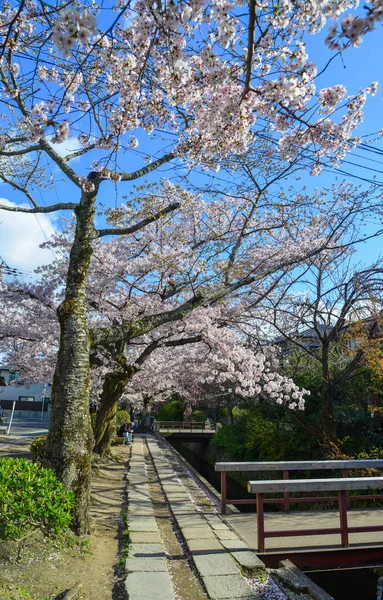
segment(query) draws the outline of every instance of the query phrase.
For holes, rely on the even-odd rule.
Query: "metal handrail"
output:
[[[177,428],[179,432],[186,430],[190,430],[191,432],[200,430],[201,431],[207,430],[211,431],[215,431],[215,425],[213,422],[208,429],[205,422],[206,421],[157,421],[156,424],[157,429],[167,429],[169,433],[172,429],[174,432]]]

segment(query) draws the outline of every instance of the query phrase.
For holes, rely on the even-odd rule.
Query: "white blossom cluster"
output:
[[[377,23],[383,21],[383,4],[382,0],[373,0],[364,6],[366,12],[364,16],[349,14],[345,16],[341,23],[339,28],[335,25],[331,27],[326,38],[325,43],[333,50],[341,51],[348,45],[358,47],[362,43],[364,35],[374,30]]]
[[[81,12],[73,7],[61,12],[53,29],[53,37],[54,43],[57,48],[62,54],[66,58],[70,56],[70,51],[75,47],[76,41],[83,47],[89,44],[91,36],[96,33],[96,20],[93,14],[87,10]]]
[[[61,143],[70,137],[70,132],[69,121],[67,120],[62,122],[57,126],[56,132],[52,140],[53,143]]]
[[[310,59],[302,33],[319,31],[329,19],[337,19],[346,11],[356,7],[356,0],[308,0],[281,0],[276,13],[271,0],[257,0],[257,15],[260,34],[254,38],[255,51],[248,64],[246,19],[238,16],[249,8],[246,1],[229,2],[225,0],[177,0],[162,6],[157,3],[138,0],[130,12],[126,3],[115,0],[109,10],[98,0],[85,0],[83,4],[61,5],[48,17],[37,3],[27,2],[19,13],[11,8],[0,17],[0,31],[16,19],[19,33],[11,48],[15,60],[7,68],[12,83],[3,91],[5,98],[17,98],[21,90],[27,93],[27,108],[20,119],[20,126],[34,142],[43,136],[60,141],[66,140],[67,131],[65,122],[59,131],[63,111],[69,115],[71,131],[74,122],[79,141],[106,151],[135,150],[138,145],[137,129],[156,136],[158,130],[167,130],[174,138],[172,152],[191,164],[199,163],[206,169],[219,170],[221,161],[229,154],[242,154],[259,142],[258,133],[275,131],[282,160],[290,161],[298,156],[303,147],[337,162],[357,143],[352,134],[363,118],[361,98],[372,92],[372,86],[355,98],[345,96],[342,86],[317,90],[317,67]],[[366,19],[359,15],[344,18],[340,34],[330,34],[354,43],[382,17],[382,0],[375,0],[367,5]],[[42,43],[44,60],[37,59],[34,94],[24,89],[18,59],[28,51],[32,38],[36,48]],[[102,10],[123,11],[123,17],[104,31],[97,32],[96,15]],[[44,103],[56,103],[52,118],[42,119],[33,113],[35,97],[41,99],[40,82],[44,84]],[[328,117],[314,121],[318,106]],[[331,117],[342,109],[342,124]],[[320,172],[318,160],[312,172]]]

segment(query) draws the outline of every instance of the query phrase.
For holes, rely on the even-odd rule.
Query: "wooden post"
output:
[[[264,552],[265,548],[264,524],[264,507],[263,494],[256,493],[257,513],[257,527],[258,549],[259,552]]]
[[[350,497],[348,489],[347,491],[345,491],[347,502],[347,508],[350,509]],[[349,473],[348,469],[342,469],[342,475],[344,478],[348,478],[349,477]]]
[[[288,491],[286,492],[284,492],[284,508],[285,512],[289,512],[290,510],[290,492]],[[289,479],[289,471],[284,471],[283,474],[284,481]]]
[[[221,514],[226,514],[226,472],[221,472]]]
[[[345,490],[339,491],[339,509],[340,517],[341,539],[342,545],[345,549],[349,547],[348,527],[347,516],[347,498]]]

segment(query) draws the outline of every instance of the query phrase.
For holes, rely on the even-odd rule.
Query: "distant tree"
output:
[[[304,281],[305,292],[288,295],[274,303],[272,323],[279,335],[287,341],[296,358],[301,353],[308,356],[320,366],[320,375],[322,424],[324,437],[331,441],[336,441],[336,425],[334,417],[334,390],[354,377],[370,362],[379,364],[382,340],[381,319],[380,314],[383,304],[383,268],[381,260],[367,267],[352,266],[351,257],[342,251],[321,254],[309,263]]]

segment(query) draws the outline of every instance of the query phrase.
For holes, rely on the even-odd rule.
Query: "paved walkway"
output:
[[[126,563],[127,574],[125,584],[129,600],[266,600],[333,600],[292,567],[268,571],[256,554],[218,514],[215,500],[207,495],[197,479],[180,460],[166,442],[151,435],[136,435],[133,443],[127,487],[129,548]]]
[[[127,572],[126,585],[130,600],[174,600],[175,596],[167,562],[172,558],[167,555],[161,540],[156,520],[154,517],[144,453],[146,443],[158,475],[177,529],[187,549],[191,561],[207,598],[214,600],[237,600],[242,599],[255,600],[261,597],[250,585],[242,572],[249,578],[261,573],[265,575],[264,565],[214,512],[202,514],[195,500],[183,485],[156,439],[151,436],[135,436],[132,448],[132,454],[128,476],[128,526],[130,542],[126,568]]]
[[[166,556],[160,538],[156,521],[153,514],[153,506],[151,500],[143,452],[145,440],[140,436],[135,436],[132,448],[128,478],[128,513],[129,549],[128,558],[126,562],[126,570],[128,574],[126,580],[126,587],[130,600],[149,600],[155,598],[159,600],[170,600],[174,598],[172,585],[166,564]]]

